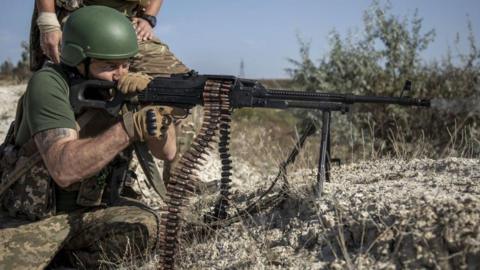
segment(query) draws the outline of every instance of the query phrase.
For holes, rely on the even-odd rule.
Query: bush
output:
[[[475,105],[471,100],[479,95],[479,64],[480,52],[477,48],[472,29],[472,24],[468,22],[470,50],[467,54],[458,52],[458,61],[454,61],[450,49],[442,60],[426,64],[421,61],[420,54],[435,38],[435,30],[423,31],[422,22],[417,11],[410,17],[401,18],[392,14],[390,5],[374,1],[371,6],[364,14],[364,31],[357,38],[351,34],[344,38],[336,31],[332,31],[330,39],[330,51],[316,65],[309,55],[310,45],[300,39],[300,60],[290,60],[293,67],[288,69],[295,86],[310,91],[351,93],[365,95],[377,95],[398,96],[406,80],[413,80],[414,96],[432,98],[432,109],[416,108],[407,108],[396,106],[360,106],[360,110],[345,116],[334,114],[332,140],[335,149],[348,159],[354,159],[360,156],[374,158],[377,154],[408,157],[414,156],[441,157],[449,155],[476,156],[480,153],[478,115],[471,112]],[[298,110],[295,115],[301,118],[311,115],[320,119],[320,115]]]
[[[13,81],[19,83],[24,82],[30,78],[31,74],[29,67],[29,46],[27,42],[22,42],[21,45],[22,49],[21,58],[15,66],[10,60],[5,60],[0,66],[0,80],[9,81]]]

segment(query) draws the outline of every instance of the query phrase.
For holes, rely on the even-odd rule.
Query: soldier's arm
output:
[[[163,0],[152,0],[149,5],[145,8],[145,14],[147,14],[153,16],[157,16],[160,10],[163,3]]]
[[[55,0],[36,0],[36,6],[38,10],[39,14],[41,12],[50,12],[55,13]]]
[[[118,123],[113,126],[97,137],[85,139],[79,139],[77,131],[72,129],[64,128],[56,128],[40,132],[34,135],[34,139],[38,149],[49,172],[56,183],[61,187],[67,187],[86,178],[94,175],[104,167],[118,154],[129,145],[130,139],[121,123]]]
[[[134,26],[137,33],[137,36],[138,40],[148,40],[154,37],[153,29],[149,23],[145,20],[141,18],[134,17],[132,20],[134,22]],[[144,8],[144,14],[152,16],[156,16],[159,12],[163,2],[163,0],[151,0],[149,4],[149,5]]]
[[[60,62],[60,55],[59,48],[61,40],[62,35],[61,28],[55,13],[55,0],[36,0],[36,4],[39,16],[36,22],[40,30],[40,45],[44,54],[48,56],[53,62],[58,63]]]

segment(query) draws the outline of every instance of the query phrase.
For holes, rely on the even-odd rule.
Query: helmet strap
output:
[[[90,69],[91,59],[92,58],[88,57],[84,60],[84,70],[85,78],[88,79],[90,78],[90,74],[89,73]]]

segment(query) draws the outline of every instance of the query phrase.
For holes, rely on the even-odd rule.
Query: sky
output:
[[[329,51],[329,34],[336,29],[343,37],[349,32],[357,35],[362,33],[362,18],[364,11],[371,5],[371,0],[245,0],[238,1],[228,0],[164,0],[155,32],[186,65],[202,74],[223,74],[238,75],[240,71],[240,64],[243,59],[245,76],[251,78],[284,78],[289,76],[284,69],[293,67],[287,59],[299,59],[299,47],[298,36],[311,43],[311,57],[315,60],[319,59]],[[458,32],[461,41],[458,51],[467,51],[467,14],[471,20],[477,40],[480,45],[480,0],[391,0],[392,12],[399,17],[411,17],[416,9],[423,20],[424,33],[431,29],[436,29],[436,39],[422,55],[422,59],[427,62],[443,57],[450,46],[455,53],[454,42]],[[16,62],[20,58],[21,50],[20,45],[22,41],[28,41],[30,20],[34,1],[22,0],[11,1],[0,0],[0,7],[3,13],[0,17],[0,61],[9,60]]]

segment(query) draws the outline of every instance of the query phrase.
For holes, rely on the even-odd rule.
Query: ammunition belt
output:
[[[164,269],[173,269],[177,244],[177,238],[179,233],[182,217],[182,212],[187,205],[189,198],[195,193],[195,182],[200,181],[197,174],[199,169],[203,164],[208,149],[212,149],[211,144],[217,135],[217,131],[220,130],[220,145],[219,150],[222,163],[221,196],[213,212],[213,216],[220,218],[226,217],[226,211],[228,206],[231,170],[231,162],[228,146],[230,135],[231,110],[229,99],[229,94],[232,87],[232,81],[222,81],[210,80],[206,82],[203,93],[204,107],[204,116],[202,125],[190,148],[181,158],[178,166],[174,168],[169,182],[167,186],[167,212],[161,215],[160,252],[160,266]]]
[[[232,163],[229,146],[230,140],[230,128],[231,116],[230,101],[227,96],[225,97],[221,97],[220,119],[219,130],[220,138],[218,146],[218,149],[222,166],[221,168],[220,191],[219,197],[210,215],[205,215],[204,219],[206,223],[211,223],[215,221],[226,219],[230,199],[231,201],[231,196],[230,188],[231,190]]]

